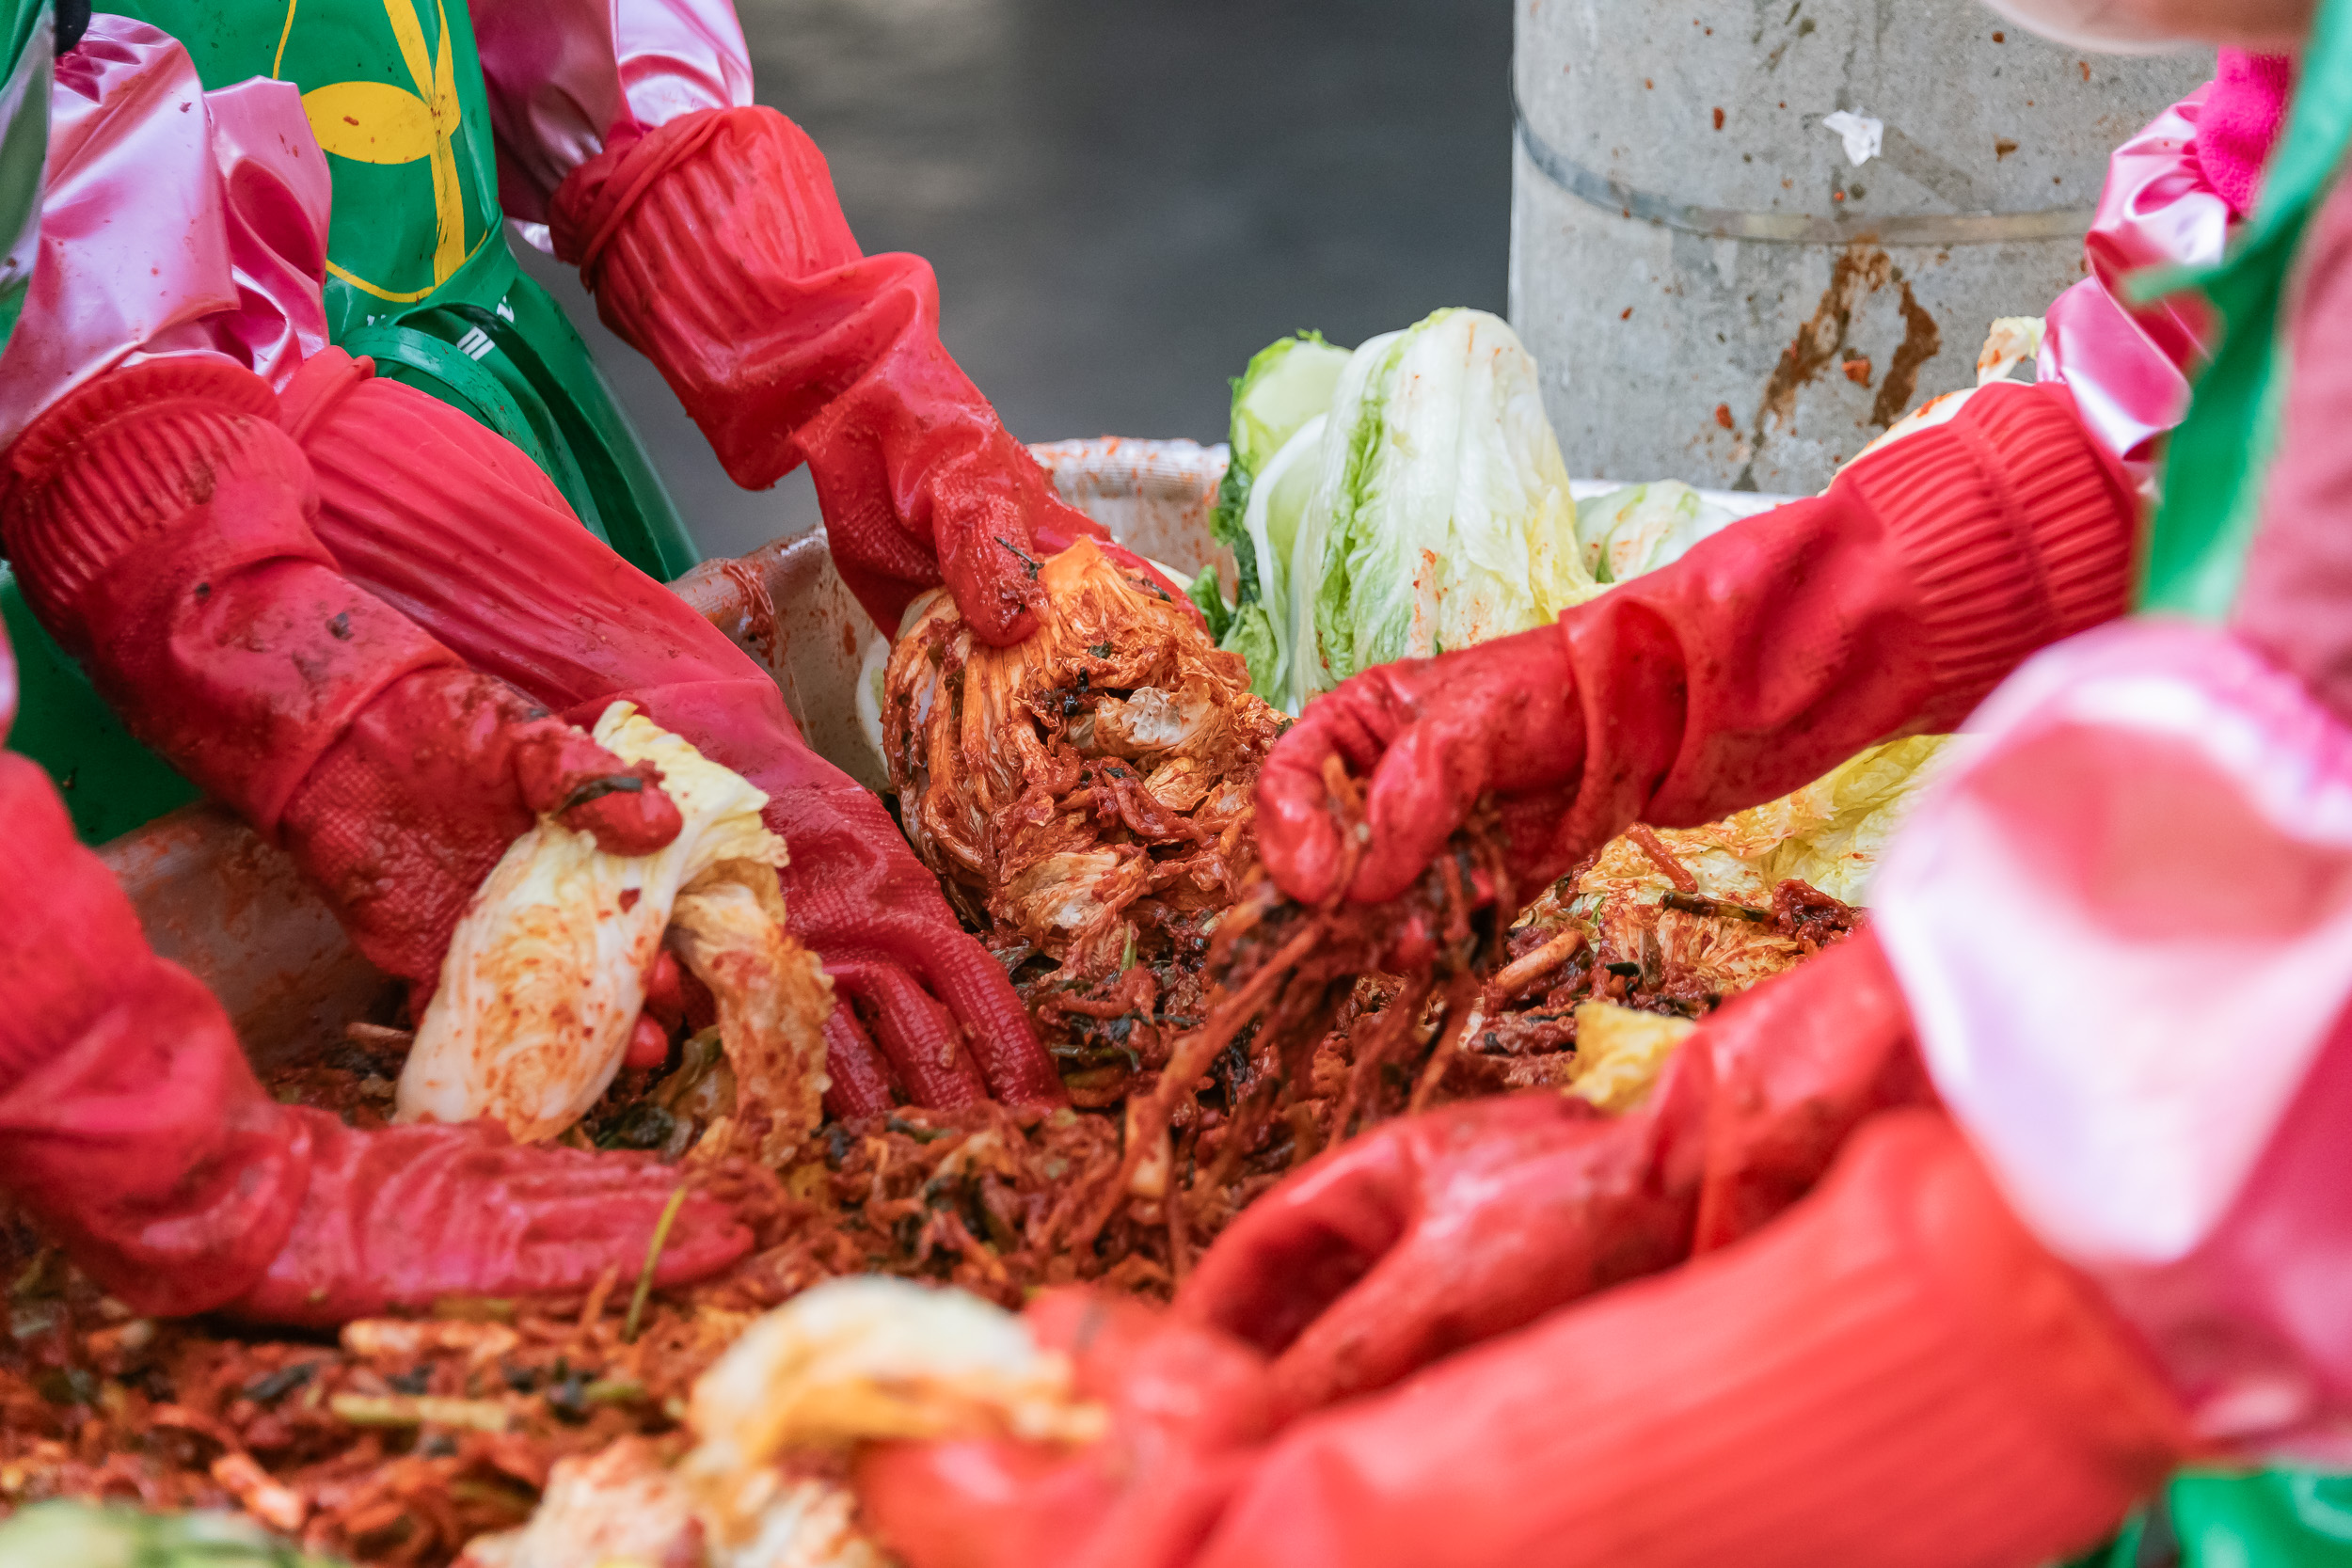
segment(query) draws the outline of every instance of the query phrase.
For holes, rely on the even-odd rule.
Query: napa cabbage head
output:
[[[1291,686],[1299,702],[1372,665],[1458,648],[1543,624],[1597,590],[1581,559],[1566,472],[1542,404],[1535,362],[1505,322],[1485,311],[1445,309],[1401,332],[1375,339],[1359,348],[1339,378],[1320,447],[1318,483],[1300,522],[1290,565],[1294,615]]]
[[[1730,509],[1708,501],[1689,485],[1673,480],[1624,487],[1576,503],[1576,525],[1582,564],[1601,585],[1621,582],[1677,561],[1692,546],[1738,519]]]

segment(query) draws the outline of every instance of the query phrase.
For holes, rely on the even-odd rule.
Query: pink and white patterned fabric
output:
[[[322,289],[332,181],[293,84],[260,78],[206,92],[183,46],[152,25],[101,12],[79,46],[56,64],[52,95],[53,121],[39,253],[22,318],[0,361],[0,449],[67,391],[111,368],[165,356],[219,355],[280,386],[326,341]],[[500,147],[502,201],[529,232],[555,184],[577,164],[686,112],[750,102],[750,58],[729,0],[475,0],[472,8]]]
[[[2047,650],[2023,667],[1970,719],[1971,751],[1921,801],[1884,860],[1872,893],[1876,917],[1940,1090],[2026,1221],[2053,1249],[2092,1276],[2143,1338],[2209,1437],[2247,1454],[2352,1465],[2352,185],[2339,186],[2307,232],[2284,328],[2294,369],[2245,586],[2227,630],[2152,619],[2114,625]]]
[[[2142,268],[2170,264],[2207,264],[2220,260],[2235,212],[2208,174],[2197,143],[2201,120],[2216,85],[2210,83],[2163,113],[2116,150],[2084,250],[2090,276],[2061,293],[2047,310],[2036,379],[2064,383],[2091,430],[2143,485],[2151,479],[2161,438],[2181,420],[2188,404],[2190,373],[2207,354],[2213,329],[2203,311],[2187,303],[2128,309],[2123,301],[2123,279]]]
[[[2133,621],[2048,649],[2015,673],[1973,718],[1974,747],[1907,820],[1874,885],[1874,912],[1938,1086],[2025,1219],[2055,1251],[2092,1275],[2141,1332],[2209,1435],[2267,1450],[2352,1460],[2352,1183],[2343,1180],[2352,1129],[2352,732],[2293,676],[2227,633],[2176,624]]]
[[[2153,620],[2115,626],[2048,650],[2021,669],[1971,720],[1977,750],[1922,801],[1885,860],[1874,892],[1879,921],[1939,1085],[2026,1218],[2053,1248],[2090,1273],[2139,1329],[2210,1436],[2253,1452],[2352,1464],[2352,184],[2333,193],[2307,232],[2284,328],[2294,369],[2245,586],[2226,631]]]
[[[0,360],[0,447],[14,439],[40,411],[78,385],[115,366],[167,356],[219,356],[280,385],[327,341],[321,292],[332,182],[293,84],[257,79],[206,94],[185,50],[167,35],[144,24],[103,13],[56,68],[46,186],[38,255],[22,319]]]
[[[609,148],[623,148],[648,131],[692,110],[743,106],[752,102],[752,74],[747,46],[730,0],[471,0],[469,5],[498,137],[501,205],[544,249],[546,202],[569,171]]]

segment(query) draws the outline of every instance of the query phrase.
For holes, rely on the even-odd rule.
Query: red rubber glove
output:
[[[1931,1099],[1899,990],[1875,938],[1866,930],[1733,1001],[1686,1040],[1647,1101],[1621,1117],[1607,1117],[1581,1101],[1549,1092],[1479,1101],[1390,1122],[1321,1156],[1248,1208],[1202,1258],[1176,1302],[1179,1316],[1220,1328],[1273,1356],[1277,1413],[1284,1418],[1391,1384],[1460,1348],[1524,1325],[1561,1305],[1746,1235],[1802,1196],[1829,1166],[1845,1136],[1869,1113]]]
[[[1356,901],[1381,902],[1406,890],[1485,791],[1500,796],[1526,887],[1539,887],[1629,825],[1693,826],[1799,788],[1866,746],[1896,735],[1950,729],[2027,653],[2122,612],[2127,596],[2137,506],[2126,481],[2058,387],[2016,387],[1981,391],[1952,420],[1849,465],[1823,497],[1792,503],[1715,534],[1675,563],[1614,587],[1547,626],[1463,651],[1364,672],[1315,701],[1268,758],[1257,793],[1261,852],[1278,885],[1296,900],[1320,902],[1338,877],[1340,842],[1321,769],[1333,754],[1368,780],[1370,845],[1346,893]]]
[[[317,531],[343,572],[480,670],[508,681],[574,722],[588,722],[624,698],[769,794],[765,822],[786,840],[791,861],[782,873],[789,930],[824,961],[838,1001],[828,1028],[829,1108],[835,1117],[883,1114],[895,1090],[920,1105],[949,1106],[983,1099],[1059,1102],[1061,1085],[1001,966],[962,928],[880,800],[809,750],[785,709],[774,680],[669,591],[633,569],[586,531],[548,480],[511,444],[426,394],[373,375],[367,363],[330,350],[309,361],[284,393],[287,420],[318,479]]]
[[[1103,1441],[1072,1450],[999,1440],[883,1445],[863,1457],[856,1481],[866,1511],[904,1559],[926,1568],[1030,1568],[1052,1563],[1174,1565],[1200,1542],[1272,1428],[1263,1364],[1221,1334],[1175,1323],[1133,1299],[1068,1289],[1044,1294],[1024,1315],[1039,1343],[1072,1355],[1076,1392],[1109,1405],[1110,1430]]]
[[[275,421],[278,400],[255,375],[217,362],[159,361],[103,375],[50,411],[9,451],[0,538],[41,621],[86,666],[130,729],[209,793],[235,808],[326,890],[360,950],[381,968],[430,989],[456,918],[507,847],[546,810],[618,853],[646,853],[674,839],[681,820],[651,768],[629,766],[502,684],[469,670],[410,620],[343,578],[310,526],[315,500],[309,465]]]
[[[688,114],[576,169],[552,197],[549,217],[557,255],[578,264],[604,322],[660,368],[738,484],[764,489],[805,460],[815,481],[837,569],[883,631],[893,633],[914,595],[944,581],[977,636],[996,646],[1019,641],[1034,629],[1038,562],[1084,534],[1110,544],[1099,526],[1058,499],[1047,477],[940,343],[937,284],[928,262],[910,255],[863,256],[841,212],[823,156],[801,129],[771,108],[749,107]],[[1112,545],[1124,564],[1150,570]]]
[[[936,1459],[911,1480],[870,1463],[863,1478],[867,1514],[910,1568],[1126,1563],[1199,1568],[1469,1568],[1520,1561],[1571,1568],[2028,1568],[2093,1543],[2190,1449],[2183,1412],[2102,1302],[2017,1223],[1965,1145],[1939,1113],[1915,1109],[1881,1117],[1856,1136],[1821,1189],[1761,1235],[1664,1275],[1623,1287],[1437,1366],[1392,1392],[1339,1405],[1291,1426],[1253,1457],[1215,1523],[1204,1530],[1196,1509],[1170,1520],[1103,1520],[1043,1487],[1016,1491],[1009,1464],[971,1471]],[[1000,1551],[987,1530],[1021,1504],[1066,1524],[1030,1518],[1013,1548]]]
[[[94,856],[75,843],[60,800],[36,765],[0,753],[0,1185],[103,1287],[142,1313],[179,1315],[217,1309],[269,1322],[319,1325],[459,1294],[502,1295],[584,1289],[609,1267],[636,1273],[678,1177],[644,1157],[513,1147],[492,1123],[358,1132],[323,1113],[275,1104],[253,1077],[220,1005],[188,974],[153,955],[127,899]],[[675,1283],[709,1273],[748,1250],[752,1238],[722,1204],[697,1194],[680,1208],[656,1272]]]

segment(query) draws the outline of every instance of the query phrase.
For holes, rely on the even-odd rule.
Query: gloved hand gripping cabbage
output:
[[[788,863],[787,846],[760,822],[766,796],[619,702],[596,724],[596,738],[625,758],[657,767],[685,822],[675,841],[647,856],[617,856],[548,817],[512,845],[459,922],[397,1090],[401,1120],[461,1121],[492,1115],[520,1141],[541,1139],[568,1129],[611,1085],[631,1042],[663,940],[712,993],[734,1096],[692,1147],[697,1158],[743,1151],[777,1167],[818,1125],[825,1088],[823,1023],[832,1007],[831,985],[813,956],[787,933],[776,871]]]
[[[226,1012],[203,986],[151,948],[130,902],[96,857],[74,842],[59,795],[29,760],[0,753],[0,1190],[118,1303],[157,1317],[215,1311],[263,1323],[329,1323],[389,1308],[421,1309],[449,1295],[579,1291],[605,1272],[649,1265],[661,1284],[703,1275],[743,1253],[753,1240],[723,1202],[679,1192],[676,1175],[642,1157],[513,1147],[496,1125],[358,1130],[326,1112],[274,1101],[248,1065]],[[13,663],[0,636],[0,738],[13,715]],[[668,1238],[656,1261],[646,1255],[657,1229]]]
[[[883,745],[911,841],[1015,978],[1079,1096],[1091,1104],[1115,1099],[1129,1068],[1158,1064],[1184,1018],[1199,1013],[1198,959],[1210,922],[1237,897],[1254,864],[1249,790],[1284,721],[1248,691],[1242,661],[1211,646],[1198,619],[1154,581],[1082,539],[1042,564],[1037,632],[1013,648],[989,648],[942,592],[916,600],[883,673]]]

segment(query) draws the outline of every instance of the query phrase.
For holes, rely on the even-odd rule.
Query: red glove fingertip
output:
[[[511,693],[516,711],[506,719],[516,725],[514,769],[521,798],[533,811],[552,814],[567,828],[592,833],[605,852],[622,855],[650,854],[671,843],[682,827],[682,816],[662,787],[662,774],[651,762],[628,763],[575,727],[527,705],[519,693]]]
[[[662,786],[662,775],[653,764],[641,762],[617,772],[597,774],[576,782],[557,816],[568,829],[593,833],[600,849],[615,855],[637,856],[655,853],[674,841],[683,827],[682,815]]]
[[[1315,748],[1296,739],[1298,730],[1278,743],[1261,772],[1255,788],[1257,833],[1262,863],[1283,894],[1302,904],[1318,905],[1329,896],[1338,879],[1342,844],[1332,817]]]
[[[1009,646],[1026,639],[1036,628],[1036,608],[1044,595],[1037,578],[1041,564],[1028,539],[1009,537],[1012,530],[993,531],[984,539],[961,536],[942,542],[942,574],[960,611],[977,638],[993,646]]]

